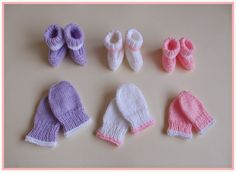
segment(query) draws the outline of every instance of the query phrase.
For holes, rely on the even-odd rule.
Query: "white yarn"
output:
[[[131,68],[136,72],[140,71],[143,65],[143,60],[142,55],[140,51],[140,49],[143,43],[143,38],[140,32],[139,32],[135,29],[130,29],[127,31],[126,38],[126,42],[125,49],[126,57]]]
[[[116,102],[119,109],[125,119],[129,122],[134,130],[152,121],[154,121],[152,116],[150,114],[148,108],[147,103],[141,91],[138,87],[133,84],[124,84],[120,86],[121,87],[117,90],[116,97]]]
[[[55,147],[57,144],[57,142],[53,141],[55,142],[50,142],[39,140],[35,138],[28,136],[26,136],[25,141],[35,144],[40,146],[49,147]]]
[[[117,30],[112,30],[114,31],[109,32],[106,36],[104,40],[104,44],[108,51],[107,57],[108,61],[108,65],[111,70],[114,71],[118,69],[122,62],[124,57],[124,52],[123,45],[122,36],[121,32]]]
[[[105,136],[111,138],[120,142],[121,143],[123,142],[125,135],[129,127],[129,125],[127,121],[123,118],[117,106],[114,98],[109,104],[103,118],[103,125],[99,130],[99,132],[103,134]]]

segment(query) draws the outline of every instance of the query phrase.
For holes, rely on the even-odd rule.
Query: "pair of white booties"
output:
[[[143,43],[143,38],[140,32],[139,32],[135,29],[132,28],[127,31],[125,38],[125,46],[123,46],[123,43],[122,36],[121,32],[117,30],[113,30],[107,34],[104,40],[104,44],[106,48],[108,51],[107,55],[109,68],[113,71],[117,70],[121,64],[123,60],[124,56],[124,48],[125,50],[126,57],[131,68],[136,72],[137,72],[142,68],[143,64],[143,59],[141,54],[140,49]]]

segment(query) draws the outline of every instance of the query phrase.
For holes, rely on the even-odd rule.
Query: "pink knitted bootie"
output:
[[[162,56],[162,63],[163,67],[166,72],[170,72],[173,71],[176,65],[176,57],[180,50],[180,46],[179,41],[175,40],[177,39],[171,38],[167,38],[164,42],[162,48],[163,53]]]
[[[182,66],[187,70],[191,70],[195,67],[195,63],[193,53],[195,49],[195,47],[192,41],[186,38],[181,38],[179,42],[180,42],[180,51],[178,55],[177,54],[177,58]]]

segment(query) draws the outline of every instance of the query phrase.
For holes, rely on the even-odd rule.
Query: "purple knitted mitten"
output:
[[[32,130],[28,133],[25,139],[25,141],[36,144],[42,146],[46,146],[51,147],[56,145],[56,137],[58,133],[60,127],[60,123],[59,122],[53,115],[49,106],[48,99],[48,97],[43,97],[45,98],[42,98],[37,109],[34,121],[34,126]]]
[[[86,52],[84,43],[85,37],[84,31],[78,25],[74,24],[69,24],[64,28],[64,32],[66,43],[70,51],[70,54],[75,63],[79,64],[80,65],[85,65],[87,61]]]
[[[78,129],[89,121],[90,118],[87,116],[81,103],[80,98],[75,89],[69,82],[66,81],[62,81],[52,86],[49,91],[49,103],[53,113],[54,113],[55,117],[59,120],[63,127],[65,136],[69,135]]]
[[[65,42],[63,30],[60,26],[56,25],[50,25],[46,30],[44,34],[44,39],[50,50],[49,51],[48,62],[49,60],[50,65],[52,65],[54,67],[58,66],[61,62],[65,56],[67,51],[67,48]]]

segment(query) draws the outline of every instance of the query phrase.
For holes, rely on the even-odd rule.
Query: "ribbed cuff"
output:
[[[163,54],[168,58],[172,59],[176,57],[180,50],[180,46],[179,41],[173,38],[167,38],[164,42],[162,48]]]
[[[188,124],[181,122],[173,121],[169,121],[168,124],[169,124],[168,128],[167,133],[169,136],[176,136],[186,139],[191,139],[192,137],[192,125],[190,123]]]
[[[68,24],[65,28],[64,30],[65,38],[68,48],[69,48],[73,50],[77,50],[81,48],[82,47],[84,43],[85,35],[82,29],[78,25],[74,24]]]
[[[114,144],[118,146],[122,144],[124,140],[125,135],[127,131],[127,129],[126,127],[122,125],[118,125],[117,123],[103,123],[103,126],[97,131],[96,136],[100,138],[101,139],[105,140]]]
[[[50,25],[47,29],[44,34],[44,39],[49,48],[54,51],[59,50],[65,43],[64,37],[63,30],[60,26],[56,25]]]
[[[131,133],[134,134],[135,134],[145,129],[154,124],[155,124],[155,121],[151,115],[147,112],[135,112],[137,113],[131,116],[128,116],[126,117],[127,119],[131,124]]]
[[[122,39],[122,35],[120,31],[116,30],[112,30],[111,32],[108,32],[104,39],[104,46],[110,51],[120,51],[118,50],[122,49],[122,43],[123,45]],[[113,43],[113,39],[117,39],[114,41]]]
[[[33,129],[28,133],[25,139],[26,141],[42,146],[55,146],[56,142],[56,137],[57,137],[60,126],[60,124],[56,122],[41,121],[37,121],[34,125]]]
[[[194,120],[194,124],[193,124],[197,131],[201,134],[203,134],[207,129],[208,128],[214,124],[215,122],[214,120],[209,114],[205,113],[203,114],[202,114],[199,116]]]
[[[57,117],[59,121],[60,121],[63,126],[64,134],[67,135],[69,135],[67,134],[71,132],[70,131],[78,127],[89,120],[90,118],[85,113],[82,109],[76,108],[78,109],[75,109],[71,110],[66,113],[62,115],[59,116],[61,117]]]
[[[130,49],[136,51],[134,50],[139,50],[141,47],[143,43],[143,38],[140,32],[139,32],[135,29],[129,29],[127,33],[126,34],[126,41],[125,39],[126,44]]]

